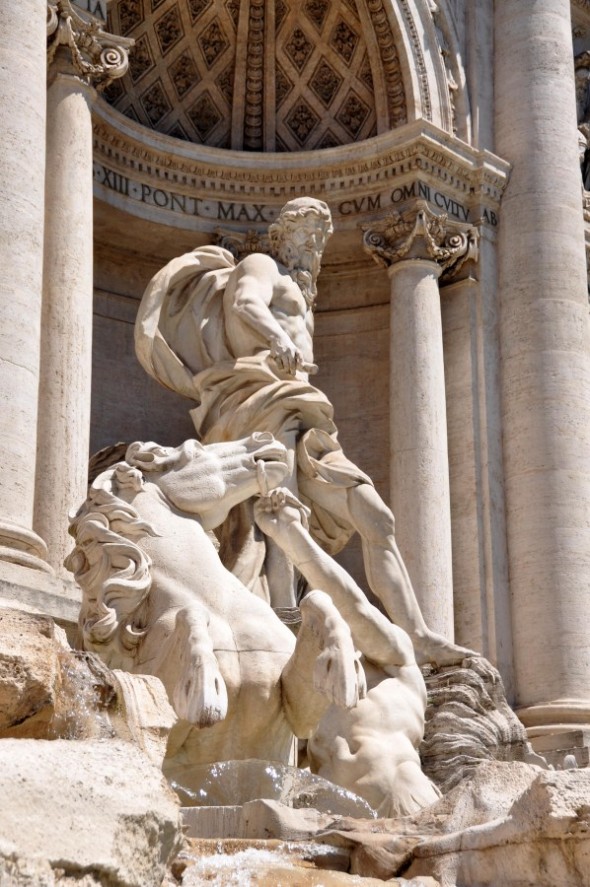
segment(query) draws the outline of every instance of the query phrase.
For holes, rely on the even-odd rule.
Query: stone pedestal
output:
[[[0,158],[2,169],[0,184],[0,267],[4,270],[0,276],[0,448],[2,455],[0,474],[0,577],[3,562],[11,562],[47,571],[45,543],[33,532],[33,514],[37,417],[37,392],[39,380],[39,337],[40,333],[45,155],[46,76],[45,55],[46,31],[45,5],[37,0],[23,0],[17,3],[3,3],[0,10]]]
[[[446,218],[433,213],[424,201],[416,201],[415,206],[404,213],[391,216],[365,229],[364,246],[376,261],[388,268],[391,284],[390,399],[391,501],[396,520],[396,537],[427,625],[452,640],[454,636],[450,498],[443,346],[439,284],[439,276],[472,256],[475,234],[467,226],[454,230],[452,240]]]
[[[502,351],[502,413],[508,548],[518,712],[531,733],[567,730],[569,725],[590,723],[590,652],[588,579],[590,572],[590,342],[580,174],[577,143],[574,74],[569,0],[496,0],[496,149],[514,167],[503,201],[499,232],[500,336]]]

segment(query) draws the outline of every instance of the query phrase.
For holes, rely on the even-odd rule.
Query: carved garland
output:
[[[263,128],[264,46],[264,0],[250,0],[248,46],[247,50],[246,99],[244,126],[244,148],[252,150],[260,150],[262,146]]]
[[[48,66],[52,64],[60,47],[68,49],[75,74],[87,83],[93,82],[98,88],[102,88],[115,79],[122,77],[126,72],[128,65],[128,50],[134,44],[133,40],[117,36],[104,31],[97,20],[88,21],[73,8],[70,0],[47,0],[47,33],[48,39],[47,56]]]
[[[391,128],[401,126],[407,122],[407,113],[405,93],[399,58],[392,35],[390,26],[382,0],[367,0],[367,7],[377,39],[383,66]]]

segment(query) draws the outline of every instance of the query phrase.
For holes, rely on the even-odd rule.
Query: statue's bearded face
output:
[[[322,221],[312,213],[302,218],[290,221],[285,226],[282,241],[280,247],[280,259],[287,268],[308,271],[315,280],[319,272],[322,254],[326,241],[326,236]]]

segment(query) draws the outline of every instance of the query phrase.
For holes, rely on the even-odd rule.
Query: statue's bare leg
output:
[[[328,596],[321,591],[311,591],[301,605],[302,623],[293,654],[283,669],[281,680],[285,710],[292,730],[300,738],[308,738],[316,728],[322,716],[332,703],[342,708],[352,708],[366,695],[366,685],[364,673],[352,641],[350,630]]]
[[[465,657],[476,655],[470,650],[456,645],[428,628],[425,622],[409,576],[395,540],[395,521],[392,513],[372,485],[366,483],[346,488],[316,483],[300,478],[300,489],[305,496],[350,523],[361,536],[365,571],[370,588],[382,603],[389,617],[409,634],[413,642],[416,658],[419,664],[434,662],[440,666],[455,663]]]

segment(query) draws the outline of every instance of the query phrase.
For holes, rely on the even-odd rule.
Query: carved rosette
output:
[[[448,278],[456,275],[467,261],[478,261],[479,231],[473,226],[449,221],[447,214],[435,214],[426,201],[418,200],[411,209],[390,215],[369,225],[362,226],[364,250],[380,265],[388,267],[404,259],[421,259],[435,262],[442,268],[442,275]]]
[[[121,77],[126,73],[128,66],[128,51],[135,42],[131,39],[111,34],[103,30],[99,21],[89,15],[85,16],[74,8],[69,0],[47,0],[47,28],[48,44],[47,49],[48,67],[52,65],[60,48],[67,50],[74,74],[85,82],[90,83],[99,88],[104,88],[111,81]]]

